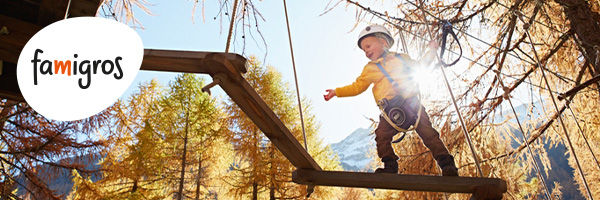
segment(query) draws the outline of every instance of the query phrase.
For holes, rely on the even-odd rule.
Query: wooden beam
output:
[[[25,101],[23,97],[19,88],[16,73],[16,64],[4,62],[0,59],[0,97],[2,98],[9,99],[22,102]]]
[[[37,23],[27,22],[28,16],[8,16],[0,13],[0,28],[5,27],[8,29],[9,33],[5,35],[0,35],[0,60],[2,60],[13,63],[17,63],[20,53],[27,42],[40,30],[45,26],[56,21],[63,19],[66,6],[61,4],[69,1],[67,0],[42,0],[39,10],[39,18]],[[77,1],[72,1],[70,10],[71,12],[71,17],[82,16],[94,16],[100,4],[100,0],[79,0]],[[27,6],[19,4],[13,6],[13,8],[17,10],[13,12],[20,12],[20,10],[26,10],[27,12],[31,12],[31,6]]]
[[[196,73],[205,73],[211,75],[215,80],[218,76],[219,84],[222,88],[242,110],[258,127],[282,153],[292,164],[298,168],[304,169],[321,170],[320,166],[316,162],[301,145],[298,140],[281,121],[258,94],[249,84],[241,74],[246,72],[246,59],[240,55],[229,53],[196,52],[186,51],[180,51],[160,50],[146,49],[144,59],[141,69],[145,70],[162,71]]]
[[[39,11],[37,24],[45,27],[46,26],[59,20],[64,19],[65,13],[66,12],[69,1],[70,0],[42,0]]]
[[[14,18],[0,15],[0,27],[4,26],[8,29],[9,33],[7,34],[0,34],[0,60],[13,63],[17,63],[20,53],[25,45],[33,35],[39,31],[42,27],[38,25],[32,23],[24,22]]]
[[[70,9],[69,10],[69,17],[92,16],[95,16],[103,1],[101,0],[72,0]]]
[[[64,19],[66,12],[68,12],[68,17],[95,16],[97,11],[101,4],[101,0],[42,0],[39,11],[38,21],[37,25],[45,26],[60,20]],[[68,5],[69,1],[72,2],[70,6]]]
[[[19,20],[31,23],[37,23],[38,20],[39,10],[41,0],[24,0],[20,1],[8,0],[0,0],[0,15],[10,16],[11,17],[18,18]]]
[[[507,186],[505,181],[501,179],[495,178],[456,177],[444,176],[416,175],[393,174],[353,172],[327,171],[321,171],[313,170],[299,169],[293,172],[292,179],[295,183],[307,185],[311,185],[351,187],[387,189],[403,190],[441,192],[456,193],[474,193],[482,189],[490,191],[490,187],[495,189],[500,196],[507,191]]]
[[[225,60],[234,63],[235,71],[230,73],[245,73],[246,69],[245,65],[246,59],[238,54],[228,53],[205,52],[189,51],[161,50],[151,49],[145,49],[143,62],[141,68],[143,70],[173,72],[196,73],[203,73],[207,74],[214,67],[213,63],[207,62],[200,62],[210,57],[214,62],[221,63],[225,62]],[[215,61],[220,56],[221,56],[220,60]]]

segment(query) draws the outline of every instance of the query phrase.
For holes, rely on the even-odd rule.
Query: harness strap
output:
[[[391,142],[393,143],[397,143],[404,139],[406,132],[411,131],[416,129],[420,121],[422,109],[422,106],[419,106],[419,108],[417,112],[417,120],[415,121],[415,125],[412,126],[407,129],[404,129],[397,126],[391,121],[384,110],[383,106],[379,104],[378,104],[381,113],[385,120],[395,129],[401,133],[402,131],[403,135],[398,139]],[[397,82],[395,82],[389,74],[383,67],[380,62],[376,63],[376,64],[380,70],[392,85],[397,91],[400,90],[399,85]],[[400,54],[396,54],[395,57],[400,59],[403,62],[404,66],[408,67],[407,63],[404,59]],[[399,102],[402,104],[405,102]]]
[[[458,39],[457,36],[453,30],[452,26],[449,21],[445,20],[441,22],[443,23],[442,33],[442,41],[440,57],[440,61],[442,66],[447,67],[451,66],[455,64],[459,61],[462,56],[462,48]],[[459,47],[460,51],[459,57],[455,60],[450,63],[448,63],[444,62],[442,58],[444,54],[446,49],[446,45],[447,37],[450,34],[457,43]]]

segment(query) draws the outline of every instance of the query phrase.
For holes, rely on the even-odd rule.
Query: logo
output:
[[[27,103],[39,113],[48,118],[65,121],[79,120],[93,115],[105,109],[116,101],[129,86],[138,73],[143,57],[143,45],[141,39],[134,30],[124,24],[111,20],[93,17],[79,17],[58,21],[42,29],[31,38],[22,50],[17,65],[17,76],[20,89]]]

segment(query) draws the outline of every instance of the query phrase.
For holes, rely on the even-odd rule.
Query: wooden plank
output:
[[[24,9],[24,14],[16,17],[0,14],[0,28],[6,26],[9,32],[7,35],[0,35],[0,60],[2,60],[13,63],[17,63],[20,53],[25,45],[29,40],[34,35],[45,26],[56,21],[63,19],[66,6],[61,4],[62,3],[69,2],[64,0],[45,0],[41,2],[39,10],[39,21],[36,23],[26,22],[30,16],[25,16],[26,13],[31,12],[31,6],[27,6],[19,4],[13,6],[14,11],[10,12],[20,12]],[[81,16],[94,16],[100,4],[100,0],[82,0],[80,1],[73,1],[71,9],[78,10],[70,17]]]
[[[72,5],[68,6],[69,0],[42,0],[39,11],[38,18],[38,25],[45,26],[60,20],[64,19],[66,13],[68,8],[68,17],[95,16],[101,4],[101,0],[71,0],[71,4]]]
[[[31,23],[37,23],[38,17],[38,13],[40,5],[41,0],[25,0],[21,1],[11,0],[0,0],[0,15],[11,16],[9,17],[18,18],[19,20]]]
[[[392,174],[353,172],[327,171],[323,171],[299,169],[293,172],[292,179],[295,183],[307,185],[311,184],[325,186],[357,187],[364,188],[393,189],[400,190],[423,191],[458,193],[474,193],[479,189],[489,187],[497,188],[500,194],[507,191],[507,186],[504,180],[496,178],[457,177],[441,176],[419,175]]]
[[[219,65],[223,65],[226,61],[231,62],[234,66],[235,70],[230,73],[246,73],[246,67],[245,65],[246,59],[238,54],[228,53],[205,52],[189,51],[164,50],[150,49],[145,49],[143,62],[141,68],[143,70],[173,72],[196,73],[209,73],[210,69],[215,67],[212,62],[215,62]],[[200,62],[207,58],[210,58],[211,62]]]
[[[25,101],[23,97],[19,88],[17,79],[16,70],[16,64],[4,62],[0,60],[0,97],[17,101],[21,101],[21,102]]]
[[[100,0],[72,0],[70,9],[69,10],[69,17],[91,16],[96,16],[96,14],[102,3],[102,1]]]
[[[282,153],[296,168],[306,169],[321,170],[320,167],[302,146],[289,130],[264,101],[241,75],[241,73],[246,72],[246,59],[240,55],[229,53],[217,53],[203,52],[181,51],[162,50],[146,49],[144,59],[141,69],[146,70],[178,72],[197,73],[205,73],[210,75],[214,78],[221,77],[219,84],[222,88]]]
[[[245,79],[241,79],[241,81],[234,81],[229,79],[223,80],[219,84],[223,89],[244,112],[261,130],[292,164],[298,168],[307,169],[313,169],[320,170],[320,167],[302,146],[289,130],[266,104],[264,101],[248,83]]]
[[[9,33],[7,35],[1,34],[0,37],[0,60],[2,60],[13,63],[17,63],[20,53],[25,45],[33,35],[39,31],[42,27],[38,25],[31,23],[24,22],[14,18],[0,15],[0,27],[4,26],[8,28]]]
[[[69,1],[70,0],[42,0],[39,11],[37,24],[45,27],[46,26],[54,22],[64,19],[65,13],[66,12]]]

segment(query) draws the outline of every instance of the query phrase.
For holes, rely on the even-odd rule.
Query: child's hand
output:
[[[439,47],[439,43],[437,41],[433,40],[432,40],[428,43],[427,47],[428,45],[428,48],[433,49],[438,49]]]
[[[328,92],[328,93],[324,95],[324,99],[327,101],[328,101],[335,96],[336,96],[335,90],[331,89],[327,89],[326,92]]]

